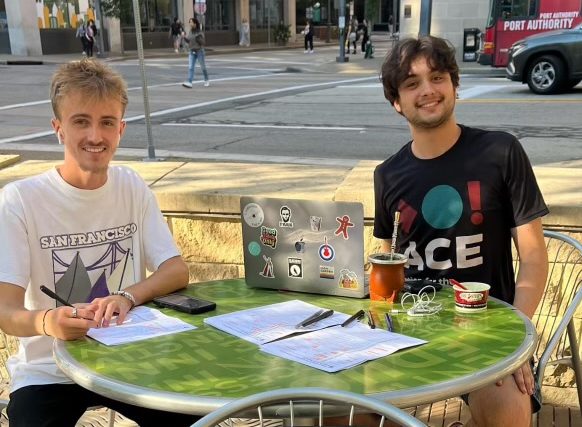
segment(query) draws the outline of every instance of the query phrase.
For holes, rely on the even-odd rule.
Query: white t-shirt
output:
[[[0,281],[26,288],[25,307],[31,311],[56,307],[56,302],[39,290],[42,284],[55,291],[71,303],[86,302],[93,299],[95,292],[121,289],[145,279],[147,270],[154,272],[161,263],[179,254],[168,227],[159,209],[153,194],[136,172],[126,167],[109,167],[107,184],[95,190],[80,190],[64,181],[56,169],[6,185],[0,196]],[[71,382],[54,363],[52,352],[53,338],[43,336],[21,337],[19,352],[8,360],[8,367],[12,378],[11,392],[23,386]],[[75,286],[71,286],[72,282],[66,272],[74,269],[76,273]]]

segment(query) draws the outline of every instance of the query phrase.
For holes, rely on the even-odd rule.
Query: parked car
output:
[[[549,94],[558,93],[576,86],[582,79],[582,24],[571,29],[546,32],[527,37],[513,44],[509,51],[509,60],[506,70],[507,77],[512,80],[527,83],[531,91],[538,94]]]

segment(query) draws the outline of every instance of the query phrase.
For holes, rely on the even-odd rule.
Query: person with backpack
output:
[[[184,34],[184,30],[182,25],[178,17],[175,17],[170,27],[170,35],[173,40],[173,44],[175,53],[178,53],[182,43],[182,39]]]
[[[87,47],[86,30],[86,26],[85,24],[81,19],[77,28],[76,34],[76,38],[80,39],[80,40],[82,44],[82,53],[83,55],[87,55]]]

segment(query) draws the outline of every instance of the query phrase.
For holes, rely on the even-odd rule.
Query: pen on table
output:
[[[333,315],[334,311],[335,310],[328,309],[330,310],[326,310],[319,314],[315,316],[300,323],[300,327],[305,327],[312,324],[329,317]]]
[[[361,319],[365,314],[364,310],[360,310],[354,314],[341,324],[342,327],[346,327],[347,326],[354,321],[357,320]]]
[[[376,328],[375,320],[374,322],[373,314],[372,312],[368,310],[367,314],[368,320],[368,324],[372,330]]]
[[[41,291],[50,297],[64,305],[71,307],[73,307],[73,305],[69,303],[54,292],[48,288],[43,285],[40,286]]]
[[[304,323],[305,322],[309,321],[318,316],[322,314],[325,310],[324,309],[320,309],[314,313],[303,320],[295,326],[296,328],[301,327]]]
[[[394,330],[392,317],[387,313],[385,313],[386,325],[386,327],[389,332],[393,332],[393,330]]]

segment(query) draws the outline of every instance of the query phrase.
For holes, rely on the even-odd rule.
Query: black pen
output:
[[[368,324],[371,329],[375,329],[376,327],[376,325],[373,316],[373,314],[369,309],[367,313],[368,319]]]
[[[342,327],[346,327],[347,326],[354,321],[357,320],[361,319],[365,314],[364,310],[360,310],[357,312],[341,324]]]
[[[41,291],[50,297],[64,305],[71,307],[73,307],[73,305],[69,303],[51,290],[43,285],[40,286]]]
[[[304,323],[309,321],[315,318],[324,313],[325,310],[324,309],[320,309],[299,323],[295,326],[297,328],[302,327]]]
[[[393,332],[394,328],[393,327],[393,323],[392,318],[389,313],[385,313],[386,325],[386,327],[389,332]]]
[[[305,320],[305,321],[300,324],[300,327],[305,327],[312,324],[329,317],[333,315],[334,311],[330,309],[325,311],[310,319]]]

